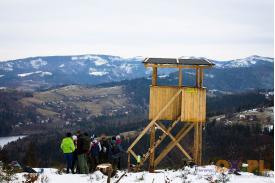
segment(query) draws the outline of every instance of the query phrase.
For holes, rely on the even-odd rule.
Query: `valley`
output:
[[[114,81],[112,75],[108,75],[106,70],[92,70],[93,77],[102,79],[95,82],[90,76],[88,80],[79,78],[73,81],[60,82],[61,78],[66,79],[64,74],[68,74],[75,79],[78,75],[73,75],[73,70],[64,72],[53,80],[49,77],[54,77],[55,73],[51,75],[34,71],[49,66],[49,61],[43,62],[47,58],[30,66],[35,70],[23,71],[30,74],[20,75],[21,79],[16,79],[16,83],[10,83],[0,82],[2,87],[0,91],[0,136],[21,135],[28,136],[4,147],[0,154],[0,159],[10,160],[15,159],[32,166],[53,167],[60,165],[62,157],[59,151],[59,142],[65,132],[70,131],[74,133],[78,130],[99,136],[103,134],[109,136],[120,134],[123,139],[123,148],[126,149],[148,122],[149,86],[151,82],[147,71],[143,70],[142,73],[136,70],[120,71],[125,75],[124,79]],[[258,159],[265,151],[265,159],[269,162],[268,167],[272,168],[273,159],[269,152],[272,148],[273,119],[273,104],[274,100],[273,83],[273,63],[267,58],[253,56],[248,58],[239,60],[239,65],[233,61],[228,61],[205,73],[204,83],[207,87],[207,121],[203,133],[205,149],[204,162],[210,162],[214,160],[210,157],[223,158],[233,158],[237,155],[242,157],[244,153],[248,153],[246,157]],[[179,152],[175,149],[168,156],[160,166],[177,168],[184,164],[184,159],[179,158]],[[84,63],[83,69],[87,67],[86,63],[93,64],[99,67],[107,66],[112,61],[91,57],[76,57],[72,63]],[[176,85],[178,78],[172,69],[159,74],[158,85]],[[183,85],[194,85],[194,70],[183,72]],[[149,138],[147,134],[139,146],[140,152],[146,152]],[[47,147],[47,155],[38,156],[37,154],[31,155],[35,157],[35,161],[29,162],[28,158],[34,149],[36,153],[41,154]],[[187,151],[192,152],[191,136],[187,136],[187,143],[183,145]],[[56,60],[56,69],[65,68],[66,63]],[[243,148],[242,144],[255,139],[255,144],[250,144]],[[124,156],[122,163],[125,168],[127,160]],[[131,72],[139,72],[140,76],[133,76]],[[262,147],[262,151],[254,151],[255,147]],[[34,88],[29,82],[39,83]],[[16,61],[11,68],[15,69]],[[107,76],[113,80],[105,80]],[[10,68],[5,72],[12,72]],[[236,150],[232,156],[232,149]],[[127,59],[128,64],[133,63]],[[142,65],[138,61],[134,63]],[[165,145],[169,141],[164,141]]]

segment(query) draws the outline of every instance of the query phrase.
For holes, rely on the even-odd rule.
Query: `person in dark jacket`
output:
[[[91,165],[91,171],[95,171],[96,167],[99,163],[99,156],[102,149],[100,142],[97,140],[96,136],[92,136],[91,139],[92,140],[90,148]]]
[[[109,143],[107,138],[104,134],[101,136],[101,140],[100,142],[102,149],[99,156],[100,160],[100,163],[108,163],[110,159],[111,153],[110,147],[110,143]]]
[[[115,168],[116,167],[117,169],[121,169],[121,158],[122,154],[124,151],[121,146],[121,142],[122,142],[120,137],[119,135],[115,137],[112,137],[112,162]]]
[[[90,141],[89,143],[89,138],[87,136],[87,134],[82,134],[80,133],[77,138],[77,153],[78,163],[79,173],[82,174],[88,174],[89,172],[89,170],[87,162],[87,155],[89,151]],[[88,138],[88,140],[86,139]],[[87,144],[88,142],[88,146]]]

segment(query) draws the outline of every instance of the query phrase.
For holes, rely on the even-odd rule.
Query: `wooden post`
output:
[[[156,86],[157,84],[157,67],[153,67],[152,78],[152,86]]]
[[[182,75],[182,70],[183,69],[179,68],[178,81],[178,86],[181,87],[182,85],[182,78],[183,80]]]
[[[203,87],[203,69],[202,68],[198,69],[200,70],[199,75],[199,87]]]
[[[203,123],[201,122],[196,122],[194,128],[194,146],[193,153],[194,161],[197,165],[201,165],[202,161],[202,127]]]
[[[203,122],[200,122],[199,125],[199,145],[198,149],[199,147],[198,158],[198,164],[201,165],[202,165],[202,132]]]
[[[149,164],[149,172],[153,173],[155,168],[154,162],[155,158],[155,125],[153,125],[150,130],[150,149]]]
[[[127,159],[128,163],[128,169],[129,173],[131,169],[131,164],[130,160],[131,156],[130,157],[130,152],[128,152],[128,161]]]
[[[199,70],[197,66],[196,69],[196,87],[199,87]]]
[[[199,126],[197,121],[194,125],[194,142],[193,155],[194,161],[197,165],[198,163],[198,148],[199,144],[197,143],[199,143],[199,139],[198,134],[199,136],[198,130],[199,130],[198,128]]]

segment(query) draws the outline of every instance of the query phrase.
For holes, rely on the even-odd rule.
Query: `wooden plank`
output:
[[[199,150],[199,165],[202,165],[202,130],[203,124],[201,121],[199,125],[200,126],[199,131],[199,135],[200,133],[199,138],[200,138],[199,141],[200,139]]]
[[[194,124],[194,141],[193,154],[194,160],[197,165],[198,163],[198,147],[199,143],[198,132],[198,125],[199,123],[198,122]]]
[[[170,132],[168,132],[166,128],[165,128],[163,124],[159,123],[161,124],[156,123],[156,124],[159,128],[160,129],[167,135],[172,139],[172,142],[173,140],[176,144],[176,145],[185,156],[189,158],[187,159],[192,159],[189,155],[179,143],[179,142],[176,141],[175,137],[172,136]]]
[[[130,158],[131,160],[131,156],[129,151],[128,153],[128,157],[127,162],[128,167],[127,165],[128,171],[130,171],[131,163]]]
[[[182,78],[183,80],[182,75],[182,68],[179,68],[178,79],[178,86],[181,87],[182,85]]]
[[[152,76],[152,86],[156,86],[157,84],[157,67],[153,67]]]
[[[153,125],[150,130],[150,151],[149,166],[149,172],[154,172],[155,168],[154,164],[155,154],[155,146],[154,148],[155,144],[155,125]]]
[[[154,148],[156,149],[161,143],[165,138],[167,135],[164,133],[163,133],[156,142]],[[168,127],[167,131],[170,132],[180,120],[180,115],[176,120],[172,122],[172,125]],[[144,154],[141,162],[141,166],[148,158],[150,153],[150,148],[149,151],[145,154]]]
[[[133,150],[131,150],[127,151],[133,155],[136,160],[138,157]]]
[[[128,149],[129,152],[133,147],[143,136],[150,128],[152,126],[153,126],[156,121],[160,119],[159,118],[162,114],[174,101],[181,93],[183,91],[179,90],[162,109],[156,116],[145,128],[140,134],[134,141],[130,146]]]
[[[157,166],[164,157],[173,149],[176,144],[176,143],[172,141],[172,142],[169,143],[159,155],[156,159],[155,162],[155,166]],[[176,138],[176,142],[178,142],[185,136],[186,136],[189,131],[194,127],[194,123],[192,123],[186,128],[188,129],[182,128],[175,137]]]
[[[199,69],[200,68],[196,67],[196,87],[199,87]]]
[[[200,73],[199,80],[199,86],[200,88],[203,87],[203,69],[202,68],[198,69],[200,70],[199,75]]]
[[[172,97],[180,90],[182,90],[178,87],[156,86],[151,86],[150,89],[150,95],[149,114],[149,120],[152,120],[167,103],[170,99]],[[166,111],[160,116],[159,120],[173,120],[177,118],[180,115],[181,111],[181,95],[179,95],[176,99]]]
[[[202,88],[189,88],[185,87],[181,90],[183,90],[182,95],[182,99],[181,104],[182,102],[181,110],[181,114],[182,116],[181,121],[186,122],[205,122],[206,116],[206,89]]]
[[[166,68],[179,68],[194,69],[198,67],[201,68],[210,68],[214,66],[208,66],[210,65],[205,66],[201,65],[196,66],[188,65],[184,65],[168,64],[151,64],[145,63],[144,66],[147,67],[151,67]]]

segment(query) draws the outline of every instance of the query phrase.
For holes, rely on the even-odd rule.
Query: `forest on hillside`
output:
[[[60,141],[66,132],[70,131],[74,133],[78,130],[82,130],[90,135],[95,134],[99,136],[104,133],[109,136],[116,135],[122,132],[142,130],[147,123],[146,114],[136,113],[132,113],[127,115],[121,115],[109,117],[105,116],[95,117],[88,121],[84,121],[75,126],[66,126],[66,128],[48,129],[41,133],[31,135],[16,142],[13,142],[3,148],[0,152],[0,160],[8,162],[9,161],[16,160],[21,163],[35,167],[58,167],[63,165],[63,159],[62,154],[59,148]],[[203,132],[204,149],[203,158],[204,164],[219,159],[238,159],[242,160],[263,158],[266,162],[266,166],[273,168],[273,131],[262,131],[260,122],[248,126],[243,124],[235,124],[232,126],[208,121]],[[208,112],[208,117],[220,114],[227,114],[260,107],[266,107],[273,106],[273,98],[268,99],[257,91],[255,92],[244,93],[214,97],[209,97],[207,106]],[[160,165],[162,167],[178,167],[183,165],[186,161],[175,148],[169,155]],[[146,136],[137,147],[139,152],[145,152],[148,144],[148,136]],[[186,138],[184,145],[188,151],[192,152],[192,147],[191,140],[193,137],[189,135]],[[123,138],[123,147],[125,151],[134,138]],[[126,153],[123,159],[124,168],[126,165]],[[169,142],[168,137],[164,144]],[[137,98],[132,100],[137,100]],[[252,141],[255,143],[250,143]]]

